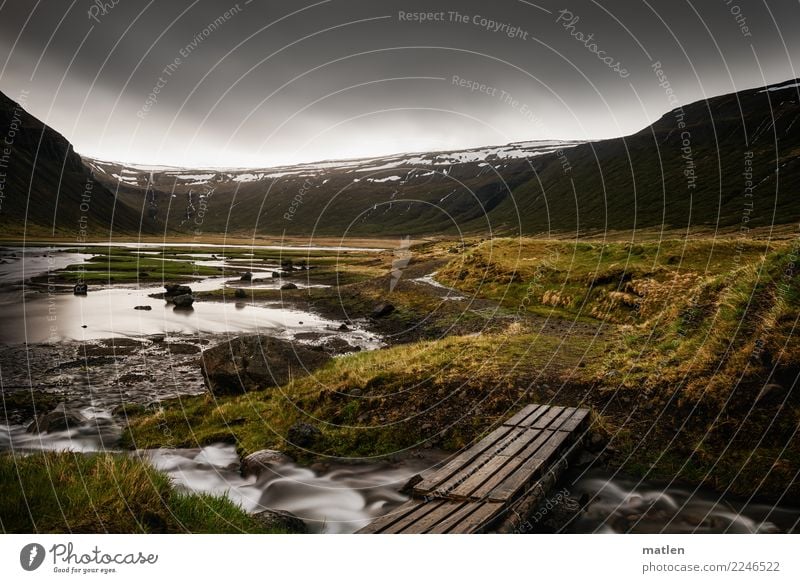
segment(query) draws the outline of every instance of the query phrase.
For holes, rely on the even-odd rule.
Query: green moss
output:
[[[173,488],[168,477],[157,471],[146,462],[133,456],[109,454],[56,453],[49,452],[24,455],[0,454],[0,528],[7,533],[161,533],[188,532],[215,533],[265,532],[258,522],[227,499],[212,496],[181,493]]]

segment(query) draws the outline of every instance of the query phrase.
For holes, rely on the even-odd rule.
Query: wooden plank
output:
[[[473,499],[488,499],[491,493],[504,481],[524,464],[527,460],[535,455],[539,450],[552,436],[551,432],[540,430],[528,430],[533,434],[531,439],[526,443],[525,448],[511,459],[503,468],[490,478],[471,494]],[[492,500],[497,501],[498,497],[493,497]]]
[[[388,514],[378,518],[363,528],[358,530],[357,533],[370,534],[378,533],[407,516],[420,506],[422,503],[421,501],[412,499],[407,502]]]
[[[381,534],[394,534],[403,532],[412,527],[419,520],[430,512],[434,511],[442,504],[446,502],[442,500],[430,502],[421,502],[412,512],[408,513],[399,520],[397,520],[380,531]]]
[[[414,486],[414,492],[421,496],[425,496],[436,490],[438,486],[447,480],[489,448],[496,442],[500,440],[515,429],[511,427],[501,426],[494,430],[487,436],[467,450],[457,455],[443,467],[422,474],[423,480]]]
[[[503,466],[513,459],[505,456],[496,456],[492,458],[477,471],[473,473],[465,480],[452,489],[449,496],[453,499],[466,499],[470,498],[471,493],[501,470]]]
[[[442,500],[438,507],[434,508],[424,516],[420,518],[406,528],[401,532],[411,534],[420,534],[425,533],[430,529],[443,522],[448,517],[459,509],[460,505],[458,503],[447,500]],[[433,506],[433,503],[428,503],[427,506]]]
[[[482,528],[501,512],[504,504],[488,502],[475,503],[479,507],[471,513],[464,519],[456,524],[449,532],[451,534],[471,534],[476,532]]]
[[[433,534],[443,534],[447,532],[456,525],[465,519],[468,515],[477,510],[479,503],[468,501],[463,502],[448,502],[456,508],[448,517],[429,529],[428,533]]]
[[[552,432],[546,442],[536,449],[532,451],[519,468],[487,495],[487,499],[493,501],[506,501],[511,500],[529,483],[535,480],[553,461],[561,447],[567,442],[570,434],[563,432]],[[524,453],[519,457],[526,457]]]
[[[529,416],[540,408],[546,406],[533,404],[526,406],[513,416],[509,419],[503,423],[503,425],[512,426],[516,426],[521,424]]]
[[[532,428],[539,429],[543,429],[548,428],[549,424],[557,417],[560,415],[564,408],[559,406],[549,407],[549,410],[545,413],[531,425]]]
[[[546,405],[540,405],[515,425],[522,427],[530,427],[543,415],[549,411],[551,407]]]
[[[590,411],[586,409],[577,409],[573,414],[570,419],[565,422],[559,429],[562,431],[566,431],[570,432],[575,431],[581,428],[588,417]]]
[[[552,421],[548,427],[548,429],[555,430],[559,430],[563,427],[564,423],[570,419],[574,413],[576,409],[571,407],[565,407],[561,413]]]
[[[493,464],[493,468],[498,465],[492,461],[498,457],[502,457],[506,451],[514,450],[515,444],[524,439],[527,429],[515,427],[508,434],[485,451],[469,464],[451,476],[451,478],[440,484],[434,491],[439,496],[461,499],[464,495],[455,495],[454,491],[458,489],[463,492],[462,486],[466,482],[475,483],[474,478],[476,474],[486,477],[487,470],[483,468],[488,464]]]

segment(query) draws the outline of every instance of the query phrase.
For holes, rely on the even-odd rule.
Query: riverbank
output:
[[[88,455],[65,452],[47,452],[34,455],[14,456],[8,453],[0,454],[0,526],[5,533],[233,533],[288,533],[287,529],[267,524],[246,512],[225,497],[177,491],[169,477],[145,461],[134,456],[104,453]]]
[[[671,485],[712,487],[718,493],[781,504],[799,496],[794,476],[800,464],[795,435],[800,409],[791,388],[797,377],[798,278],[790,268],[794,242],[677,240],[638,244],[500,239],[454,243],[429,242],[404,250],[321,257],[278,280],[296,283],[296,289],[229,276],[196,291],[196,315],[231,308],[252,316],[267,308],[299,311],[327,321],[329,327],[312,333],[337,336],[357,325],[387,348],[339,355],[314,371],[273,388],[262,387],[242,395],[214,395],[202,389],[150,407],[130,404],[117,411],[123,448],[194,448],[223,443],[232,444],[240,456],[268,448],[288,453],[301,464],[390,460],[425,447],[454,451],[476,440],[500,420],[530,402],[582,406],[594,410],[589,440],[597,456],[590,465],[639,479]],[[261,257],[264,267],[286,271],[273,257]],[[299,444],[291,433],[300,425],[310,438]],[[214,261],[213,257],[176,257],[183,261]],[[176,390],[189,376],[176,375]],[[234,261],[248,258],[226,257],[228,271]],[[150,363],[150,372],[161,369],[157,360]],[[178,336],[166,344],[186,344]]]
[[[756,499],[779,501],[799,495],[794,475],[800,463],[794,432],[799,418],[795,395],[789,390],[796,375],[797,344],[791,328],[796,317],[797,277],[792,276],[779,288],[781,266],[791,259],[791,241],[769,247],[765,242],[675,241],[637,245],[497,240],[456,246],[432,244],[420,247],[413,264],[438,271],[436,278],[464,299],[447,299],[447,288],[426,287],[414,277],[402,279],[388,295],[389,276],[339,287],[334,296],[319,290],[297,293],[308,306],[329,306],[363,315],[376,301],[391,298],[395,312],[372,323],[392,339],[388,350],[347,356],[281,388],[210,401],[207,396],[183,401],[180,407],[132,420],[125,438],[127,443],[158,444],[154,428],[166,423],[179,443],[225,438],[245,452],[264,447],[291,448],[285,437],[290,425],[306,420],[318,426],[321,435],[312,455],[343,457],[372,457],[427,444],[454,450],[474,440],[512,409],[534,401],[592,408],[595,412],[593,431],[604,444],[602,461],[633,475],[702,485]]]

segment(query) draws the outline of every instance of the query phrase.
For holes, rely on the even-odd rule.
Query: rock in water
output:
[[[191,287],[185,285],[175,284],[169,284],[165,286],[165,297],[171,297],[183,295],[191,295],[192,291]]]
[[[253,277],[251,272],[245,272],[245,273],[241,275],[240,280],[243,281],[252,281],[252,277]]]
[[[202,372],[207,386],[213,394],[239,394],[258,389],[283,385],[291,379],[306,375],[329,360],[330,356],[321,348],[296,344],[283,340],[266,336],[245,335],[207,349],[202,354]]]
[[[299,287],[295,284],[290,282],[282,285],[280,289],[283,290],[295,290]]]
[[[265,449],[257,451],[247,456],[242,460],[241,467],[241,473],[244,478],[252,475],[258,476],[264,470],[269,468],[294,462],[291,457],[281,452],[274,450]]]
[[[372,312],[372,318],[380,318],[389,315],[396,309],[391,303],[387,302],[382,302],[375,306]]]
[[[285,531],[291,534],[306,534],[308,531],[304,522],[295,515],[287,511],[280,510],[268,509],[253,515],[263,526],[270,530],[276,529]]]
[[[60,403],[53,411],[39,415],[27,428],[27,433],[42,433],[54,431],[60,431],[77,427],[86,423],[89,420],[79,412],[72,410],[67,410],[64,403]]]
[[[237,288],[234,293],[235,298],[243,299],[247,297],[245,290],[241,288]]]
[[[293,425],[289,428],[287,435],[287,440],[294,446],[302,448],[310,448],[314,446],[321,436],[321,431],[313,425],[301,422]]]
[[[152,307],[148,305],[140,305],[133,308],[136,310],[141,310],[148,311],[152,310]]]
[[[176,308],[185,309],[191,308],[194,301],[194,297],[190,294],[182,294],[172,298],[172,302]]]

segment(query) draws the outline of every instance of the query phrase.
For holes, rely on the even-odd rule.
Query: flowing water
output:
[[[249,512],[271,509],[288,511],[302,519],[311,532],[338,533],[353,532],[366,525],[372,520],[389,512],[407,500],[399,491],[409,478],[429,467],[444,456],[431,451],[423,458],[412,458],[394,463],[344,464],[327,464],[325,468],[317,471],[290,462],[266,469],[258,476],[242,477],[239,471],[239,459],[234,447],[230,445],[213,445],[195,449],[151,450],[144,453],[156,467],[169,475],[177,485],[191,491],[225,495]]]
[[[573,480],[565,489],[572,498],[581,500],[582,512],[565,530],[569,532],[590,533],[758,533],[797,532],[800,508],[765,504],[720,495],[711,490],[644,482],[614,475],[608,470],[594,469]]]
[[[125,402],[156,406],[160,400],[204,391],[195,356],[205,346],[243,332],[262,333],[288,338],[337,329],[339,323],[308,313],[243,300],[234,302],[196,302],[193,310],[181,311],[149,295],[164,290],[159,287],[117,286],[92,290],[85,298],[61,293],[27,292],[20,284],[30,277],[66,267],[92,256],[63,249],[5,249],[0,255],[0,286],[0,308],[3,314],[0,344],[5,345],[0,360],[3,391],[37,389],[58,394],[69,410],[78,411],[87,421],[78,427],[40,434],[25,431],[30,419],[0,425],[0,451],[25,452],[47,450],[99,451],[115,449],[122,431],[122,421],[111,413],[114,407]],[[288,462],[251,477],[241,476],[239,459],[232,445],[214,445],[195,449],[152,450],[140,452],[184,489],[227,496],[251,513],[267,508],[289,511],[304,520],[312,532],[352,532],[403,503],[407,498],[398,491],[409,478],[442,458],[434,452],[394,463],[330,464],[316,470]],[[637,482],[597,469],[570,479],[567,489],[570,497],[581,500],[582,510],[566,530],[573,532],[790,532],[798,529],[799,510],[721,498],[712,492]],[[195,291],[215,290],[230,284],[239,287],[278,287],[281,281],[271,281],[271,271],[254,270],[253,277],[264,281],[241,282],[238,277],[206,277],[190,284]],[[380,347],[380,339],[360,328],[335,334],[363,350]],[[211,253],[196,253],[197,265],[246,268],[246,261],[232,262]],[[112,244],[143,249],[181,246],[150,244]],[[430,277],[417,280],[453,293]],[[134,310],[134,306],[150,306],[151,310]],[[88,357],[92,350],[104,356]]]

